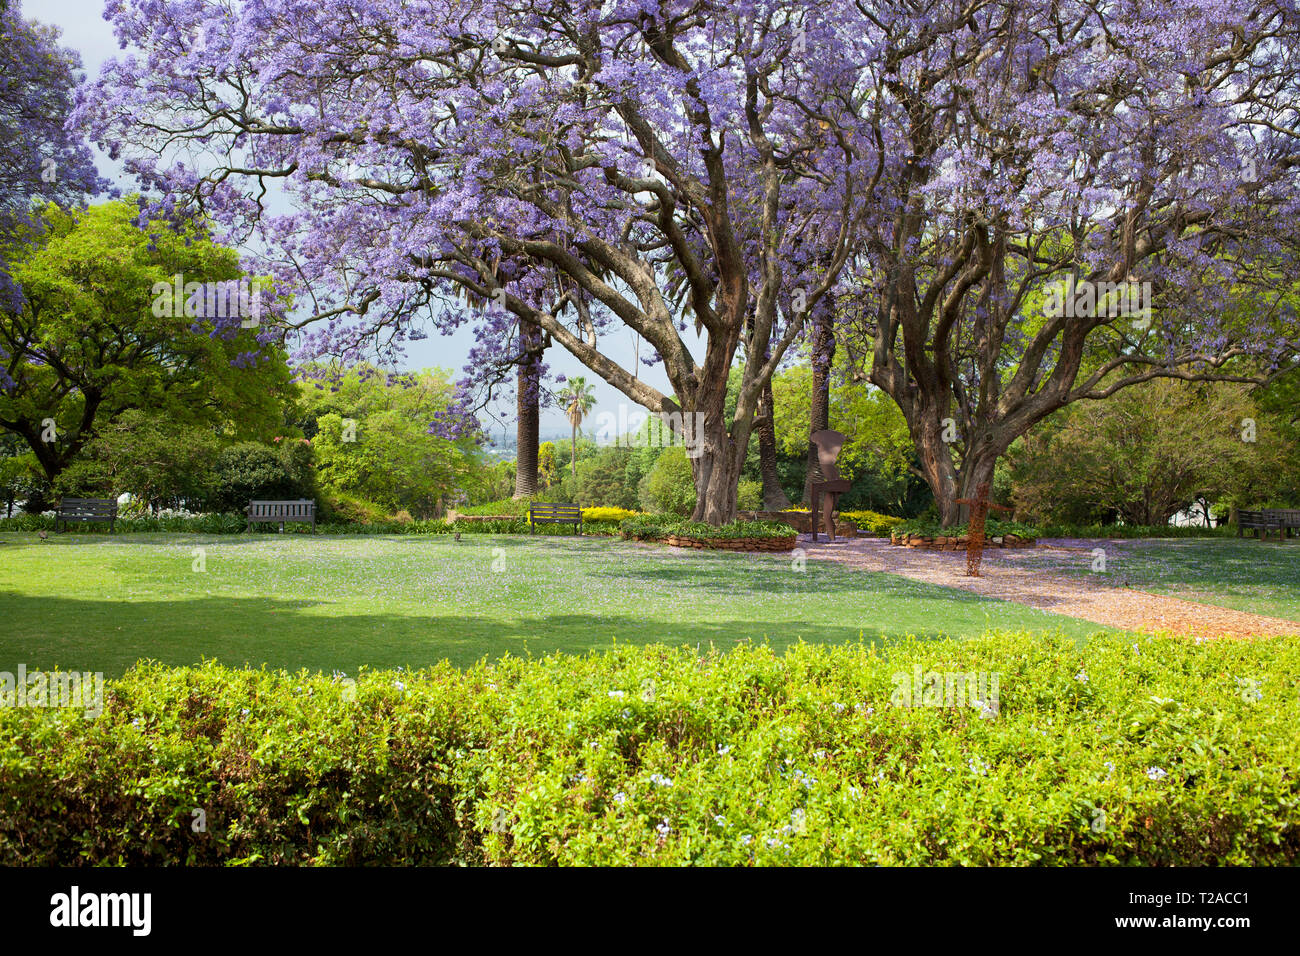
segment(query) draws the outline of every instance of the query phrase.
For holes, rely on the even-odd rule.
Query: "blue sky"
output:
[[[22,0],[23,16],[60,27],[62,31],[62,44],[79,52],[88,75],[96,75],[105,60],[122,53],[109,25],[103,18],[104,0]],[[466,326],[448,337],[431,333],[429,338],[408,344],[405,368],[436,367],[448,368],[459,375],[473,342],[473,331]],[[597,401],[592,420],[603,411],[617,416],[620,404],[632,405],[622,393],[608,385],[557,345],[547,353],[546,359],[552,375],[584,375],[594,386]],[[625,368],[632,369],[635,339],[631,330],[622,330],[602,342],[602,350]],[[126,191],[133,188],[132,180],[102,153],[97,153],[97,161],[102,173]],[[569,431],[561,410],[550,408],[543,411],[542,432]],[[672,391],[662,370],[641,365],[637,374],[668,395]],[[514,422],[512,401],[500,408],[497,423],[485,422],[494,434],[501,434],[500,421]],[[642,343],[642,355],[646,354],[646,346]]]

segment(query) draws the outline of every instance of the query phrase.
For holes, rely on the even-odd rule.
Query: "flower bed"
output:
[[[623,522],[620,529],[625,539],[664,543],[676,547],[745,551],[787,552],[794,548],[797,536],[788,525],[774,521],[736,521],[724,526],[716,527],[700,522],[687,521],[667,516],[641,515]]]
[[[793,535],[785,538],[695,538],[678,535],[668,535],[660,541],[671,546],[704,549],[717,549],[739,551],[789,552],[793,549],[798,537]]]

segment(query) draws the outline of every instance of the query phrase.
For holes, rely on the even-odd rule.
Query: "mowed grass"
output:
[[[462,667],[485,657],[599,650],[620,643],[662,642],[725,649],[741,642],[768,642],[779,651],[793,643],[973,636],[991,627],[1061,632],[1080,640],[1101,626],[955,590],[814,561],[798,572],[790,556],[689,552],[596,538],[484,536],[328,536],[60,535],[42,543],[34,535],[0,534],[0,670],[62,667],[118,675],[144,657],[179,666],[210,658],[226,664],[355,673],[359,667],[417,667],[445,660]],[[193,570],[200,548],[206,571]]]
[[[1217,539],[1147,539],[1094,542],[1107,552],[1107,568],[1103,575],[1108,583],[1242,611],[1300,622],[1300,540]],[[1058,569],[1081,575],[1087,574],[1091,562],[1074,560],[1062,564]]]

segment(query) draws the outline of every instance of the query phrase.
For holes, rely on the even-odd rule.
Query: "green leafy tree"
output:
[[[213,468],[220,450],[220,440],[209,426],[176,424],[165,416],[136,409],[129,409],[102,426],[86,448],[86,454],[61,474],[57,483],[60,490],[66,493],[87,492],[102,494],[128,493],[154,511],[168,504],[196,504],[212,492]]]
[[[1010,472],[1018,519],[1036,521],[1074,521],[1103,519],[1113,514],[1134,525],[1159,525],[1200,498],[1234,507],[1271,497],[1286,454],[1276,427],[1261,414],[1246,385],[1234,383],[1193,383],[1159,379],[1118,392],[1107,401],[1082,403],[1059,413],[1025,439],[1010,458]]]
[[[208,506],[209,510],[224,512],[241,512],[252,499],[286,500],[315,497],[310,468],[310,446],[305,439],[294,438],[271,444],[252,442],[240,442],[222,449],[216,457]]]
[[[553,442],[548,441],[541,444],[538,450],[538,481],[539,489],[547,489],[555,483],[558,477],[556,454],[556,448]]]
[[[170,289],[177,274],[187,283],[222,283],[241,278],[237,254],[213,243],[192,225],[178,229],[159,221],[138,229],[134,204],[114,201],[71,214],[51,205],[40,210],[41,231],[30,233],[26,244],[7,252],[14,276],[25,292],[19,307],[0,309],[0,380],[11,383],[0,392],[0,427],[18,435],[30,448],[46,481],[53,483],[105,424],[129,409],[139,409],[175,427],[203,425],[230,439],[268,437],[280,426],[280,406],[291,384],[283,351],[258,341],[255,329],[186,314],[186,303],[156,289]]]
[[[453,440],[429,434],[429,424],[453,402],[454,387],[446,369],[392,374],[365,364],[346,369],[314,368],[304,382],[299,423],[311,438],[316,457],[316,474],[322,491],[336,498],[368,503],[389,515],[404,511],[420,519],[435,516],[441,505],[474,483],[484,466],[477,446],[471,437]]]

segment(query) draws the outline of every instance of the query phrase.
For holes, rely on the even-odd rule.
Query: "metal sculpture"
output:
[[[970,505],[967,539],[967,576],[981,576],[980,569],[985,542],[985,522],[989,510],[1012,511],[1009,507],[994,504],[989,500],[990,485],[986,482],[977,486],[975,499],[957,499],[958,504]]]
[[[852,484],[849,480],[840,477],[836,461],[846,438],[843,434],[833,430],[820,430],[809,437],[816,451],[816,463],[813,470],[811,486],[811,525],[812,541],[817,543],[819,508],[822,496],[827,496],[829,503],[825,510],[825,522],[829,541],[833,543],[835,539],[833,514],[839,495],[849,490]]]

